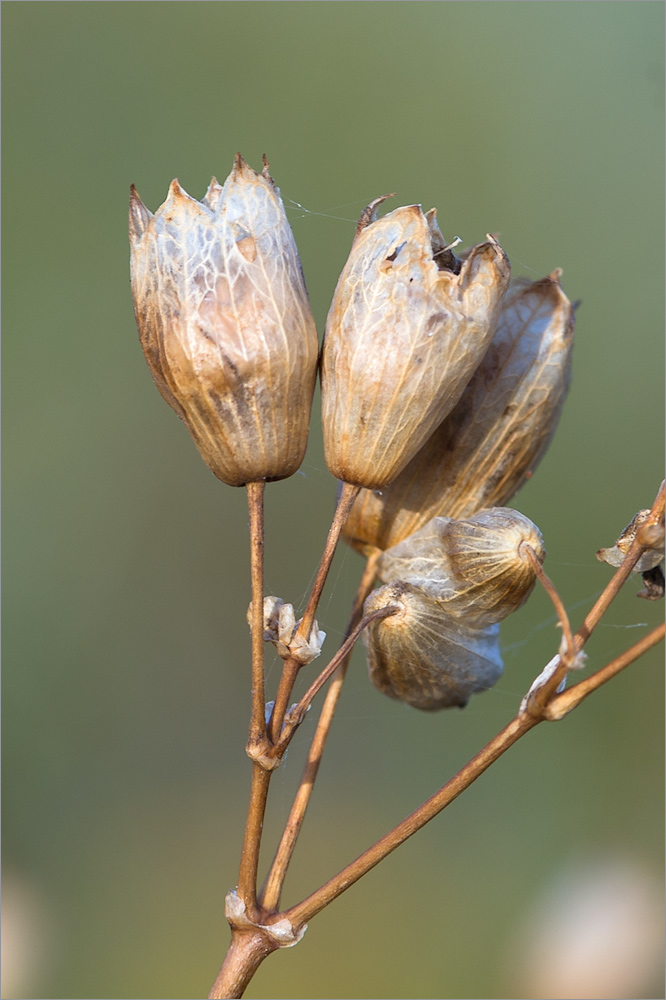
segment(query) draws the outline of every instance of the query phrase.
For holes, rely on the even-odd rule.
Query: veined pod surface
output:
[[[570,381],[574,328],[574,309],[560,286],[561,271],[555,270],[547,277],[534,282],[517,281],[509,288],[490,347],[456,406],[393,483],[379,491],[361,490],[345,524],[344,537],[350,544],[367,555],[373,548],[387,549],[419,529],[435,515],[464,518],[487,506],[504,506],[531,475],[548,448],[556,428]]]
[[[238,155],[223,187],[214,178],[201,202],[190,197],[174,179],[165,202],[152,216],[132,186],[130,206],[131,284],[140,341],[153,378],[162,396],[185,422],[205,462],[220,480],[237,487],[248,482],[286,478],[297,470],[305,453],[318,353],[317,337],[297,250],[277,187],[268,173],[268,163],[259,175]]]
[[[369,675],[374,685],[382,692],[417,708],[430,711],[453,706],[464,707],[472,694],[490,688],[501,675],[503,667],[498,644],[499,625],[473,630],[446,614],[440,603],[420,588],[405,582],[396,582],[379,588],[370,595],[364,605],[364,614],[394,604],[399,610],[389,617],[371,622],[363,635],[367,648]]]
[[[536,582],[535,568],[522,547],[529,544],[540,563],[545,559],[545,550],[540,530],[520,512],[507,508],[490,508],[481,511],[465,521],[436,516],[422,528],[384,553],[377,564],[377,575],[382,582],[405,581],[419,587],[440,603],[448,615],[463,620],[466,626],[479,629],[499,622],[516,610],[526,601]]]
[[[383,198],[371,204],[361,218],[350,254],[337,285],[327,320],[321,363],[323,429],[326,460],[330,471],[343,482],[380,489],[395,478],[457,402],[492,339],[510,276],[509,261],[494,238],[473,248],[463,263],[454,259],[437,227],[434,210],[426,216],[418,205],[402,207],[377,220],[373,213]]]

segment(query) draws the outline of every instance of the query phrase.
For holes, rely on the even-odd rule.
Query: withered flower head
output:
[[[132,186],[130,206],[131,284],[140,341],[156,386],[165,400],[185,422],[205,462],[219,479],[236,487],[252,481],[283,479],[297,471],[305,452],[317,359],[317,338],[297,251],[278,191],[265,165],[261,175],[250,168],[239,154],[223,187],[214,178],[201,202],[190,197],[174,179],[165,202],[152,216]]]
[[[377,489],[391,483],[454,406],[485,353],[492,338],[510,275],[509,261],[494,238],[473,248],[462,264],[447,249],[432,211],[426,217],[418,205],[402,207],[377,220],[373,214],[382,197],[372,204],[362,216],[348,260],[339,279],[328,317],[322,355],[322,405],[325,451],[328,468],[341,481]]]
[[[384,553],[377,564],[377,574],[382,582],[405,581],[421,588],[440,603],[448,615],[461,619],[468,627],[481,628],[501,621],[525,602],[536,582],[536,573],[524,546],[529,546],[541,563],[546,556],[541,532],[529,519],[517,511],[507,508],[492,508],[481,511],[465,521],[436,516],[427,525]]]
[[[374,685],[384,693],[424,711],[456,706],[464,707],[472,694],[490,688],[501,675],[503,667],[498,644],[499,625],[494,625],[484,629],[469,629],[459,620],[450,617],[439,602],[421,588],[404,582],[396,582],[377,589],[366,599],[363,614],[391,605],[397,605],[398,611],[390,617],[373,621],[363,633],[368,652],[369,675]]]
[[[379,491],[361,490],[344,527],[344,538],[360,551],[389,548],[416,531],[437,514],[462,519],[485,507],[505,505],[534,471],[548,447],[558,422],[570,380],[574,327],[574,308],[560,287],[561,272],[557,269],[550,276],[534,282],[516,281],[508,291],[490,347],[453,411],[449,414],[393,483]]]

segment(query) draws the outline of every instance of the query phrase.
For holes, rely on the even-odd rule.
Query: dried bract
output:
[[[651,513],[651,509],[645,509],[638,512],[621,533],[614,546],[598,550],[596,554],[598,559],[616,568],[621,566],[638,532],[642,529],[643,541],[650,546],[641,556],[633,568],[632,572],[641,573],[645,588],[636,595],[647,600],[658,600],[664,597],[665,583],[663,563],[664,559],[664,524],[645,524]]]
[[[383,582],[406,581],[421,588],[440,603],[450,616],[463,620],[467,627],[481,628],[501,621],[524,603],[535,585],[536,573],[524,547],[529,546],[541,563],[546,558],[541,532],[529,519],[517,511],[507,508],[488,508],[465,520],[435,517],[424,527],[384,553],[377,565],[377,574]]]
[[[319,629],[318,623],[315,619],[311,628],[309,639],[305,639],[296,633],[301,621],[296,619],[293,606],[274,596],[264,597],[263,608],[263,639],[273,643],[279,655],[284,659],[292,658],[304,665],[309,663],[320,655],[326,633]],[[251,602],[246,615],[247,624],[252,628],[253,606]]]
[[[252,481],[283,479],[297,471],[305,452],[318,353],[317,338],[297,251],[278,191],[265,166],[262,174],[255,173],[238,154],[232,171],[223,187],[214,178],[201,202],[190,197],[174,179],[165,202],[152,216],[132,187],[130,208],[131,278],[135,312],[141,344],[154,380],[162,396],[185,422],[205,462],[219,479],[236,487]]]
[[[376,489],[392,481],[454,406],[485,353],[492,338],[510,275],[509,261],[494,238],[473,248],[462,265],[448,252],[432,212],[426,216],[417,205],[402,207],[377,220],[373,214],[379,200],[363,214],[348,260],[339,279],[328,317],[322,355],[322,409],[326,461],[332,473],[341,481]]]
[[[516,281],[508,291],[491,345],[454,410],[442,423],[393,483],[379,491],[361,490],[344,527],[344,538],[353,546],[366,554],[374,548],[387,549],[419,529],[436,514],[463,519],[486,506],[504,506],[533,472],[546,451],[557,425],[570,380],[574,327],[574,309],[559,285],[561,273],[558,269],[548,277],[535,282]]]
[[[598,559],[605,562],[614,567],[620,567],[639,530],[644,524],[651,513],[650,509],[645,509],[638,512],[627,526],[622,531],[613,547],[599,549],[596,554]],[[651,525],[647,529],[651,534],[650,540],[654,546],[646,550],[632,569],[636,573],[651,570],[664,560],[664,533],[663,526]]]
[[[371,623],[364,634],[368,655],[369,674],[374,685],[384,693],[424,711],[456,706],[464,707],[473,693],[488,689],[497,681],[503,669],[498,642],[499,626],[495,625],[481,630],[470,629],[446,613],[439,602],[420,588],[404,582],[396,582],[377,589],[365,601],[364,614],[389,605],[397,605],[399,610],[389,617]]]

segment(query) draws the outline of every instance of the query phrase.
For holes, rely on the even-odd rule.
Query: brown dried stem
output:
[[[339,665],[331,681],[310,747],[300,784],[277,851],[260,896],[261,905],[269,911],[277,908],[290,860],[305,817],[306,812],[316,779],[327,739],[342,689],[351,653],[351,649]],[[368,559],[355,596],[345,636],[350,636],[361,615],[364,602],[371,590],[376,576],[376,566],[381,553],[378,549]]]
[[[286,749],[295,731],[302,722],[309,707],[314,698],[326,682],[351,652],[360,634],[371,622],[388,617],[396,613],[398,607],[394,605],[387,605],[363,617],[362,619],[343,643],[338,652],[311,685],[298,703],[292,707],[286,715],[281,736],[276,748],[278,750]]]
[[[264,511],[264,501],[265,481],[246,483],[250,525],[250,547],[252,602],[252,711],[250,727],[249,745],[256,747],[266,743],[264,676],[263,600]]]
[[[343,484],[338,500],[335,513],[327,539],[310,597],[297,633],[301,637],[308,638],[311,630],[318,603],[333,559],[340,534],[352,505],[361,487]],[[285,715],[293,687],[302,664],[291,657],[285,662],[270,722],[270,734],[273,745],[278,744]]]
[[[287,910],[284,914],[296,928],[309,920],[439,813],[511,746],[537,724],[551,718],[547,711],[547,704],[537,713],[535,704],[529,704],[530,711],[519,711],[518,715],[437,793],[358,858],[303,901]],[[593,617],[601,607],[606,610],[647,545],[638,535],[620,568],[609,583],[573,640],[565,609],[552,583],[548,580],[551,596],[555,595],[555,605],[567,626],[565,634],[578,652],[582,648],[601,616]],[[621,657],[609,664],[586,681],[579,695],[574,695],[569,712],[594,689],[604,683],[663,637],[664,628],[658,628]],[[664,517],[664,489],[662,485],[646,524],[658,523]],[[553,715],[551,722],[561,718],[567,711]]]
[[[577,650],[581,649],[585,644],[626,580],[643,553],[649,547],[644,538],[644,529],[648,526],[664,523],[665,505],[664,483],[662,483],[647,519],[637,533],[635,538],[621,565],[616,572],[596,603],[588,614],[575,636]]]
[[[259,930],[251,931],[233,929],[231,942],[218,976],[208,996],[209,1000],[218,1000],[218,998],[241,998],[248,985],[264,958],[277,948],[275,943],[265,934]]]
[[[593,691],[605,683],[664,637],[664,627],[660,626],[595,674],[559,695],[553,694],[549,682],[546,701],[527,699],[527,710],[520,710],[516,717],[431,798],[350,864],[304,900],[278,915],[276,911],[286,871],[303,819],[339,692],[344,666],[339,666],[324,705],[301,784],[282,840],[262,894],[262,913],[288,920],[295,932],[446,807],[513,744],[542,721],[557,721],[570,712]],[[565,609],[553,585],[543,571],[539,574],[557,609],[565,639],[566,651],[556,669],[565,673],[576,653],[580,651],[649,543],[646,535],[639,531],[623,563],[611,580],[576,634],[572,636]],[[664,492],[662,486],[646,523],[651,526],[664,520]],[[264,955],[256,959],[257,945],[246,960],[254,965],[249,974],[235,977],[246,985]],[[242,992],[211,992],[211,997],[240,996]],[[370,574],[366,569],[366,588],[370,589],[374,575],[374,565]],[[360,608],[360,587],[355,607]],[[545,684],[537,693],[543,696]],[[330,699],[331,709],[326,711]]]
[[[451,802],[522,736],[541,721],[528,715],[522,715],[515,718],[442,788],[409,816],[360,856],[302,902],[285,911],[285,915],[296,928],[307,922],[433,818]]]
[[[552,698],[544,710],[544,717],[550,721],[558,721],[574,709],[590,694],[611,679],[655,645],[664,639],[665,627],[662,623],[618,657],[589,677],[574,685]]]

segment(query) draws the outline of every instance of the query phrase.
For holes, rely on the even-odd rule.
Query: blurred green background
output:
[[[391,204],[437,205],[443,232],[470,245],[497,231],[516,274],[536,278],[562,266],[565,292],[580,300],[572,389],[551,451],[514,504],[541,527],[549,553],[546,566],[578,625],[611,573],[594,557],[655,494],[662,476],[664,204],[663,4],[650,2],[504,3],[414,2],[11,2],[3,4],[4,355],[5,479],[4,749],[5,997],[205,997],[227,947],[223,895],[236,881],[250,770],[244,749],[249,708],[247,522],[244,492],[223,486],[206,470],[181,423],[157,395],[138,345],[129,291],[126,216],[130,181],[155,211],[173,177],[201,198],[213,173],[223,181],[238,149],[256,169],[266,151],[292,221],[320,333],[360,213],[367,201],[390,190],[399,194]],[[530,972],[534,929],[551,892],[570,872],[628,871],[648,926],[663,883],[663,681],[658,647],[559,725],[538,727],[435,821],[316,919],[298,947],[267,960],[246,993],[247,997],[445,997],[564,996]],[[309,892],[418,805],[509,720],[534,676],[557,649],[558,635],[546,596],[538,592],[502,629],[505,676],[464,710],[425,715],[381,696],[367,681],[362,649],[357,650],[286,893],[287,904]],[[324,466],[317,406],[302,473],[268,488],[267,590],[302,607],[333,508],[336,485]],[[637,600],[638,579],[632,580],[588,646],[590,670],[603,665],[659,622],[664,606]],[[346,548],[338,554],[318,617],[332,649],[343,629],[362,561]],[[314,721],[308,721],[272,783],[264,863],[289,809]],[[659,965],[629,957],[636,979],[611,996],[663,996]],[[278,662],[270,657],[269,690],[275,688]]]

